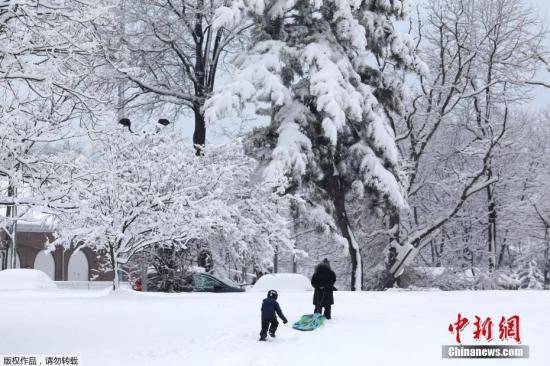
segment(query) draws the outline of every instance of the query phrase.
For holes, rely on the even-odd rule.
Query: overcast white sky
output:
[[[538,13],[541,18],[545,20],[548,28],[550,31],[550,0],[523,0],[528,4]],[[540,87],[535,90],[536,98],[532,103],[533,107],[544,108],[550,106],[550,89],[542,87]],[[421,4],[427,0],[409,0],[412,15],[413,10],[416,4]],[[550,73],[545,72],[541,72],[540,79],[545,81],[550,82]],[[550,33],[546,41],[546,45],[550,50]]]
[[[540,11],[540,15],[544,17],[548,20],[548,15],[550,12],[550,1],[546,0],[528,0],[528,4],[529,2],[533,7],[534,8]]]
[[[548,20],[548,14],[550,14],[550,0],[525,0],[526,2],[539,11],[541,16],[546,18],[550,24],[550,20]],[[424,0],[409,0],[409,4],[413,5],[419,3],[420,3]]]
[[[550,0],[527,0],[535,10],[536,9],[540,17],[546,20],[547,27],[548,27],[550,31]],[[537,98],[534,103],[537,107],[543,108],[548,107],[550,98],[550,89],[540,87],[537,93]],[[549,49],[550,47],[550,34],[546,40],[546,44]],[[549,81],[550,77],[549,75],[544,75],[546,81]]]

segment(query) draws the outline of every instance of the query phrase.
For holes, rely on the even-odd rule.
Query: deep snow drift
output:
[[[549,365],[550,321],[548,314],[550,293],[541,291],[435,292],[373,292],[353,293],[340,291],[335,293],[334,318],[314,332],[300,332],[292,329],[291,324],[303,314],[311,312],[312,292],[279,292],[279,302],[290,323],[280,325],[276,339],[258,343],[260,305],[265,293],[257,292],[222,294],[199,293],[173,294],[135,293],[125,289],[119,292],[74,290],[55,290],[46,292],[0,291],[0,354],[79,355],[84,366],[165,365],[265,366],[382,365],[495,365],[505,363],[516,365]],[[463,335],[464,344],[473,344],[471,329],[475,315],[492,317],[497,327],[501,315],[520,314],[522,344],[530,346],[531,358],[526,360],[445,360],[441,358],[441,345],[454,343],[454,337],[447,329],[459,312],[473,320]]]
[[[33,269],[8,269],[0,271],[0,291],[5,290],[49,290],[56,289],[57,287],[54,281],[52,281],[48,275],[42,271]],[[0,299],[2,295],[0,292]]]

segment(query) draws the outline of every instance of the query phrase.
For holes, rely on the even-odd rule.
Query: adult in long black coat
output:
[[[311,280],[311,284],[314,289],[313,303],[315,307],[314,313],[321,313],[324,307],[324,315],[327,319],[331,319],[331,307],[334,303],[333,291],[335,290],[334,285],[336,281],[336,274],[331,270],[329,261],[325,258],[316,268]]]

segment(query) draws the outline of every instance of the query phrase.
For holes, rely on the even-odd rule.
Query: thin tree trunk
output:
[[[500,269],[504,260],[504,256],[506,251],[508,250],[508,241],[507,243],[509,229],[506,229],[505,234],[504,232],[504,237],[501,244],[498,259],[496,265],[496,270]]]
[[[435,266],[436,264],[436,249],[433,240],[430,240],[430,247],[432,262],[432,266]]]
[[[395,227],[395,231],[392,232],[391,239],[389,240],[394,240],[398,242],[399,242],[400,236],[400,215],[398,211],[396,209],[396,212],[391,213],[390,216],[389,221],[389,225],[390,229],[394,229]]]
[[[13,206],[7,206],[6,211],[6,217],[11,218],[13,221],[11,227],[9,239],[8,244],[8,249],[6,252],[6,254],[10,253],[11,248],[11,257],[6,262],[6,268],[17,268],[17,256],[18,258],[17,249],[17,208],[14,204]],[[17,194],[16,188],[12,185],[11,180],[7,190],[8,197],[15,197]]]
[[[10,249],[13,245],[13,238],[12,240],[13,233],[10,231],[7,236],[5,246],[5,254],[2,258],[2,261],[0,269],[7,269],[11,265],[10,256]],[[14,214],[13,207],[8,205],[6,208],[6,217],[12,217]],[[14,197],[14,190],[12,185],[10,184],[7,189],[7,197]]]
[[[202,110],[202,103],[196,102],[193,107],[195,119],[195,124],[193,136],[193,143],[197,156],[203,155],[205,144],[205,137],[206,133],[205,122],[204,116]]]
[[[394,241],[399,243],[400,235],[400,218],[399,211],[396,210],[395,212],[391,212],[389,218],[389,224],[390,230],[394,230],[390,236],[390,244]],[[398,287],[401,287],[400,283],[400,279],[398,276],[392,283],[396,283]]]
[[[550,287],[550,228],[546,226],[545,231],[545,239],[546,247],[544,253],[545,260],[544,275],[544,289],[548,290]]]
[[[334,176],[332,180],[333,190],[333,202],[335,211],[336,221],[341,234],[346,240],[348,244],[348,250],[350,257],[352,269],[351,274],[351,284],[350,286],[352,291],[362,290],[363,282],[362,259],[358,244],[353,235],[347,214],[345,204],[345,193],[342,188],[340,180],[338,176]]]
[[[118,265],[114,251],[114,249],[113,245],[110,245],[109,248],[110,252],[110,256],[112,268],[114,274],[113,279],[113,290],[118,290],[119,286]]]
[[[492,184],[486,187],[487,194],[488,210],[488,224],[487,228],[488,232],[488,249],[489,261],[488,259],[490,273],[495,270],[496,264],[496,222],[497,218],[495,198],[494,188]],[[489,167],[487,175],[488,176],[488,180],[492,179],[492,171],[490,167]]]
[[[193,31],[193,36],[195,44],[195,62],[194,71],[195,81],[194,83],[195,95],[198,101],[193,102],[193,109],[195,117],[195,127],[193,137],[193,143],[196,151],[196,155],[202,155],[205,144],[205,121],[203,113],[204,100],[206,96],[206,83],[207,81],[205,60],[203,50],[204,37],[203,22],[203,16],[201,12],[197,12]],[[203,0],[199,0],[197,3],[199,10],[203,5]]]

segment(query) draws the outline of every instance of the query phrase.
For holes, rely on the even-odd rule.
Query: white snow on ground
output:
[[[0,271],[0,290],[51,290],[57,288],[56,284],[49,278],[47,274],[42,271],[33,269],[10,269],[6,270]],[[1,299],[1,292],[0,297]]]
[[[231,366],[394,365],[398,366],[457,365],[535,365],[546,366],[550,357],[550,320],[548,316],[550,293],[546,291],[430,292],[336,292],[333,319],[314,332],[298,332],[290,326],[302,314],[311,312],[312,292],[279,292],[279,302],[290,322],[286,326],[281,323],[276,339],[258,343],[260,323],[260,304],[265,294],[258,292],[220,294],[202,293],[168,294],[138,293],[125,290],[115,293],[107,291],[58,290],[46,292],[0,291],[0,354],[80,355],[84,366],[139,366],[150,365]],[[531,358],[527,360],[442,360],[441,345],[455,343],[447,328],[459,312],[471,319],[468,331],[463,333],[464,344],[475,343],[471,334],[474,315],[491,316],[496,324],[494,339],[498,337],[498,320],[503,315],[520,314],[522,344],[530,346]]]
[[[286,273],[280,273],[278,274],[268,274],[261,276],[251,290],[256,291],[267,291],[271,290],[282,291],[312,291],[313,289],[308,278],[300,274]]]

